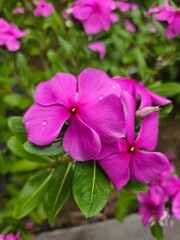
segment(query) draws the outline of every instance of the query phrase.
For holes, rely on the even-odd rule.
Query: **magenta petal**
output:
[[[60,104],[64,105],[68,107],[72,104],[71,103],[75,101],[76,87],[76,79],[72,74],[62,73],[58,73],[50,80],[46,82],[43,82],[38,85],[37,88],[35,92],[35,98],[36,102],[42,105],[48,106],[49,105],[56,104]]]
[[[79,113],[78,113],[80,117],[85,123],[96,131],[100,137],[100,138],[103,142],[110,143],[114,142],[121,138],[121,137],[125,136],[125,118],[124,113],[123,106],[120,100],[117,96],[113,95],[108,95],[108,96],[99,101],[97,104],[84,104],[80,110],[79,108]]]
[[[119,84],[116,83],[111,80],[106,73],[100,70],[92,68],[88,68],[83,71],[80,74],[78,78],[78,84],[79,94],[78,101],[83,102],[96,102],[102,99],[106,96],[110,94],[115,94],[119,96],[121,94],[121,90]]]
[[[153,113],[149,116],[148,116],[143,120],[141,124],[140,131],[136,140],[136,147],[139,148],[145,149],[150,151],[154,150],[157,144],[158,132],[158,113],[156,112],[154,113]]]
[[[130,167],[131,177],[138,181],[142,183],[148,183],[158,177],[159,174],[167,168],[169,164],[168,160],[166,156],[159,152],[144,152],[139,150],[135,150],[134,154],[133,152],[132,154],[130,162]]]
[[[173,196],[172,203],[172,211],[175,216],[179,221],[180,219],[180,191],[179,191]]]
[[[150,91],[147,89],[146,88],[147,92],[146,94],[149,95],[153,103],[157,105],[162,106],[167,104],[171,102],[170,100],[162,96],[156,94],[151,91]],[[141,108],[144,106],[139,107]]]
[[[97,133],[85,123],[84,123],[77,115],[72,117],[70,121],[70,125],[67,130],[64,136],[63,143],[64,148],[70,156],[74,159],[78,161],[88,160],[95,159],[98,155],[100,153],[101,145],[100,139]]]
[[[83,20],[83,21],[89,18],[93,11],[93,8],[89,6],[81,6],[75,5],[73,8],[73,13],[72,11],[73,16],[79,20]]]
[[[20,46],[21,46],[19,41],[14,38],[15,39],[7,39],[5,43],[6,46],[9,51],[15,51],[19,50]]]
[[[118,190],[121,188],[126,185],[129,180],[130,176],[129,169],[129,161],[130,155],[125,153],[117,153],[103,159],[98,161],[98,162],[107,175],[110,180],[117,190]]]
[[[152,212],[148,205],[141,205],[139,209],[139,213],[142,217],[142,222],[144,226],[147,226],[149,222],[150,221],[152,216]]]
[[[28,110],[25,114],[23,118],[23,122],[25,125],[28,135],[28,140],[34,144],[41,146],[47,145],[53,142],[57,137],[63,125],[70,115],[66,108],[59,106],[50,106],[48,107],[42,106],[38,104],[33,104]]]

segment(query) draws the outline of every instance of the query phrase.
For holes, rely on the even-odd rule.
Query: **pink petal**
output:
[[[92,33],[92,35],[98,33],[101,29],[102,31],[102,26],[100,20],[99,22],[99,17],[97,13],[93,13],[90,18],[89,18],[83,22],[83,26],[85,31],[86,31],[86,33],[91,35]]]
[[[148,116],[142,121],[139,133],[138,132],[138,136],[135,142],[136,142],[136,146],[137,148],[141,148],[146,150],[153,151],[155,148],[157,144],[158,134],[158,113],[156,112],[154,113],[153,113],[149,116]]]
[[[100,153],[96,159],[98,160],[106,158],[111,155],[118,153],[119,153],[119,143],[117,142],[115,142],[110,144],[104,143],[102,143],[101,149]]]
[[[103,142],[110,143],[114,142],[121,138],[121,137],[125,136],[125,118],[124,113],[123,106],[120,100],[117,96],[113,95],[108,95],[108,96],[99,101],[95,104],[90,104],[92,103],[85,104],[80,108],[78,113],[80,117],[85,123],[96,131],[100,137],[100,138]]]
[[[73,13],[72,11],[73,16],[79,20],[83,20],[83,21],[89,18],[93,11],[93,8],[89,6],[81,6],[75,5],[73,8]]]
[[[66,120],[69,118],[70,114],[66,108],[59,106],[49,106],[45,107],[38,104],[33,104],[28,110],[25,114],[23,120],[23,124],[24,122],[28,135],[28,140],[34,144],[41,146],[47,145],[51,143],[56,139],[59,134],[62,127]]]
[[[175,216],[179,221],[180,219],[180,191],[179,191],[173,196],[172,203],[172,211]]]
[[[19,50],[20,46],[21,46],[19,41],[14,38],[15,39],[7,39],[7,41],[5,43],[6,46],[9,51],[15,51]]]
[[[142,222],[144,226],[147,226],[152,216],[152,212],[148,205],[141,205],[139,209],[139,213],[142,217]]]
[[[131,177],[135,179],[137,181],[143,183],[148,183],[158,177],[158,173],[159,174],[168,167],[168,160],[166,156],[159,152],[144,152],[139,150],[135,150],[134,154],[133,152],[132,154],[130,162],[130,167]]]
[[[99,137],[97,133],[85,123],[76,115],[70,119],[70,125],[67,130],[64,136],[63,143],[64,148],[69,155],[75,160],[79,161],[83,161],[87,160],[96,159],[96,158],[100,152],[101,146],[100,138]]]
[[[180,15],[177,15],[174,20],[174,21],[169,24],[167,28],[166,35],[169,39],[176,37],[178,35],[180,35]]]
[[[107,175],[110,180],[117,190],[118,190],[121,188],[126,185],[129,180],[130,176],[129,169],[129,161],[130,155],[125,153],[117,153],[103,159],[98,161],[98,162]]]
[[[123,91],[122,95],[122,99],[124,107],[126,122],[126,134],[129,144],[132,145],[134,144],[134,132],[135,116],[135,109],[136,107],[134,98],[128,92],[124,91]]]
[[[125,24],[126,30],[132,32],[136,32],[136,27],[133,23],[133,22],[129,20],[125,20]]]
[[[100,53],[99,54],[100,59],[104,59],[104,58],[106,54],[106,48],[103,42],[97,41],[98,42],[90,43],[88,46],[88,48],[92,50],[92,51],[96,51]]]
[[[43,82],[38,85],[36,90],[35,93],[35,98],[36,102],[42,105],[46,106],[54,104],[61,104],[65,106],[70,107],[73,101],[74,103],[75,101],[76,87],[76,79],[73,75],[65,73],[58,73],[50,80],[46,82]]]
[[[78,101],[82,103],[82,102],[86,103],[87,102],[96,102],[102,99],[108,95],[111,94],[115,94],[119,96],[120,96],[121,92],[120,86],[116,83],[111,80],[106,73],[100,70],[91,68],[88,68],[83,71],[80,74],[78,78],[78,88],[79,92]]]
[[[148,94],[151,99],[152,103],[156,104],[157,105],[162,106],[170,103],[171,101],[168,99],[162,96],[156,94],[151,91],[150,91],[147,89],[146,88],[147,93],[145,94]]]

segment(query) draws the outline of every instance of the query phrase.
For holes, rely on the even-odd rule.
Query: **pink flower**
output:
[[[48,17],[51,15],[54,10],[54,8],[52,4],[48,3],[44,0],[41,0],[37,1],[33,2],[33,3],[36,7],[33,12],[35,16],[39,16]]]
[[[0,235],[0,240],[15,240],[22,240],[22,239],[19,234],[18,232],[16,235],[15,235],[11,233],[5,236],[2,235]],[[2,236],[2,239],[1,238],[1,236]]]
[[[27,111],[23,119],[28,135],[28,140],[37,145],[42,146],[52,143],[58,136],[65,122],[69,119],[70,123],[63,137],[63,145],[66,152],[72,156],[75,160],[84,160],[95,159],[101,150],[101,142],[110,143],[117,141],[120,137],[124,136],[125,130],[125,123],[123,107],[121,102],[115,94],[120,95],[120,89],[118,85],[111,81],[111,79],[103,72],[99,70],[90,68],[82,71],[78,78],[78,91],[76,86],[77,84],[76,78],[71,74],[61,73],[56,74],[51,80],[39,84],[35,93],[35,99],[36,103]]]
[[[2,234],[0,234],[0,240],[5,240],[5,236]]]
[[[131,10],[139,8],[138,7],[138,5],[137,4],[133,4],[123,1],[119,1],[116,5],[117,9],[118,7],[120,11],[123,12],[127,12]]]
[[[126,116],[126,138],[122,138],[117,142],[111,145],[103,144],[103,146],[100,154],[98,157],[99,161],[98,162],[105,172],[117,190],[125,185],[131,177],[137,181],[143,183],[148,183],[154,179],[163,171],[168,167],[168,160],[166,156],[159,152],[152,152],[155,148],[157,143],[158,131],[158,113],[153,113],[149,116],[144,119],[141,124],[140,130],[135,141],[134,138],[134,134],[135,112],[135,106],[134,99],[127,92],[123,92],[122,98],[124,103],[125,110]]]
[[[125,91],[129,92],[135,99],[139,100],[140,97],[141,103],[139,109],[140,107],[140,109],[147,106],[151,106],[152,104],[153,103],[160,106],[163,105],[165,105],[171,102],[171,101],[152,92],[139,83],[132,79],[124,78],[113,78],[114,81],[120,84],[121,88]]]
[[[28,220],[26,224],[26,229],[33,229],[34,227],[34,222],[30,220]]]
[[[117,21],[118,17],[116,14],[112,13],[112,11],[115,7],[113,0],[105,0],[107,1],[101,0],[78,0],[72,5],[73,11],[73,16],[79,20],[83,21],[83,26],[87,34],[95,34],[102,30],[108,31],[110,28],[111,23],[113,23]]]
[[[126,30],[132,32],[136,32],[136,27],[133,23],[133,22],[129,20],[125,20],[125,24]]]
[[[148,225],[148,223],[149,223],[154,220],[154,221],[159,220],[163,217],[165,211],[164,202],[164,195],[162,189],[157,186],[154,186],[149,188],[148,192],[139,193],[138,196],[138,200],[139,200],[141,204],[140,206],[139,213],[142,217],[142,222],[144,226]]]
[[[20,42],[17,40],[30,32],[26,31],[28,30],[22,30],[22,31],[14,24],[10,24],[5,20],[1,18],[0,21],[0,46],[4,46],[5,45],[8,50],[11,51],[17,51],[20,47]]]
[[[178,8],[177,10],[172,7],[173,6],[167,5],[165,5],[161,7],[159,6],[152,8],[147,11],[146,16],[149,16],[153,14],[156,14],[156,20],[161,21],[167,21],[168,25],[166,32],[166,37],[170,39],[175,37],[180,34],[180,11]]]
[[[99,54],[100,59],[104,59],[104,58],[106,54],[106,48],[103,42],[97,41],[98,42],[90,43],[88,46],[88,48],[92,50],[92,51],[96,51],[100,53]]]
[[[172,211],[175,217],[179,220],[180,220],[180,185],[179,187],[179,191],[176,192],[172,199]]]
[[[170,160],[175,158],[176,156],[175,152],[171,149],[169,149],[166,155],[167,155],[168,159]]]
[[[25,12],[24,8],[20,7],[16,8],[14,8],[13,11],[14,14],[24,14]]]

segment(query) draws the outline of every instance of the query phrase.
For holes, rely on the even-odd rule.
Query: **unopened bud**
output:
[[[156,107],[150,106],[151,107],[147,106],[149,107],[145,107],[137,110],[135,115],[137,116],[135,117],[142,118],[147,117],[148,116],[154,112],[159,112],[160,109],[159,106],[154,106]]]

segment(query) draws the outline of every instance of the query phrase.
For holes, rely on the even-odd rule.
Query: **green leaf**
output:
[[[25,96],[16,94],[9,94],[7,95],[3,98],[3,101],[8,105],[14,107],[16,107],[23,110],[27,108],[31,105],[32,102],[33,101]]]
[[[56,169],[53,174],[48,186],[48,190],[46,193],[44,200],[44,204],[45,208],[48,218],[50,224],[53,224],[55,218],[65,203],[67,201],[71,191],[72,186],[73,172],[73,166],[72,164],[62,163]]]
[[[149,89],[159,95],[168,97],[172,97],[177,95],[180,94],[180,84],[173,82],[167,82],[169,83],[164,83],[162,84],[161,82],[161,85],[157,86],[154,84],[153,84],[149,86],[148,85],[148,89]]]
[[[132,179],[131,178],[125,187],[126,190],[136,194],[140,192],[146,192],[148,189],[148,185],[137,182]]]
[[[75,56],[76,52],[75,53],[75,49],[67,40],[60,36],[58,36],[58,40],[62,49],[66,52],[65,53],[70,56],[70,55]]]
[[[73,194],[76,202],[79,207],[84,215],[87,217],[91,217],[100,212],[105,205],[107,203],[110,191],[110,183],[107,177],[98,164],[97,161],[90,161],[81,163],[77,162],[76,164],[73,182]]]
[[[17,219],[19,219],[25,216],[29,213],[43,200],[44,196],[45,193],[47,189],[48,183],[52,177],[53,171],[49,172],[48,171],[44,171],[35,175],[29,179],[25,185],[20,193],[19,197],[17,200],[14,211],[14,217]]]
[[[27,140],[27,136],[26,131],[24,125],[22,121],[22,117],[18,116],[14,117],[12,117],[8,119],[8,125],[13,134],[17,137],[23,142],[25,142]]]
[[[10,172],[15,173],[22,172],[26,172],[35,170],[40,168],[43,167],[42,163],[34,162],[23,159],[18,161],[17,161],[11,165],[11,167]]]
[[[173,105],[171,103],[164,106],[161,106],[160,111],[159,113],[160,117],[161,120],[165,118],[172,110],[173,109]]]
[[[14,136],[13,136],[7,141],[7,145],[8,147],[13,153],[22,158],[27,159],[31,161],[40,162],[45,162],[45,163],[50,161],[51,160],[46,157],[43,157],[32,154],[28,152],[24,149],[22,144],[18,138]]]
[[[164,239],[163,234],[163,229],[159,224],[157,221],[150,229],[152,234],[156,240],[163,240]]]
[[[116,215],[117,220],[122,221],[123,221],[125,216],[126,216],[129,211],[130,207],[136,203],[137,201],[136,195],[130,192],[125,191],[127,190],[122,189],[120,192],[120,194],[117,200],[117,203],[115,217]]]
[[[56,140],[56,141],[49,145],[42,147],[40,147],[29,142],[27,142],[23,145],[25,150],[30,153],[41,156],[52,156],[61,155],[65,153],[65,152],[62,146],[62,141],[58,140]]]

